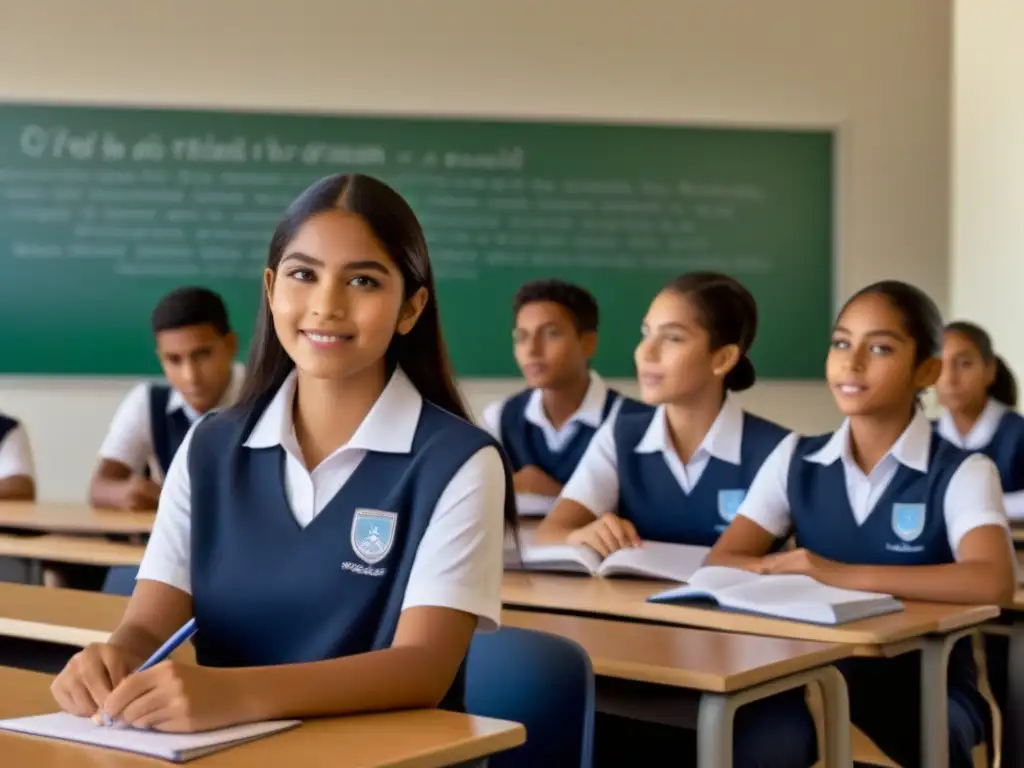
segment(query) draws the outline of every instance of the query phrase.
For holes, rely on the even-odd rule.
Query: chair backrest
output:
[[[103,584],[102,591],[109,594],[131,596],[133,592],[138,571],[138,567],[132,566],[116,566],[109,569]]]
[[[511,768],[549,766],[591,768],[594,736],[595,684],[591,661],[581,646],[568,639],[537,631],[506,627],[494,633],[476,633],[470,647],[466,671],[466,708],[469,713],[520,722],[526,727],[526,743],[517,748],[491,756],[488,761],[489,768]]]

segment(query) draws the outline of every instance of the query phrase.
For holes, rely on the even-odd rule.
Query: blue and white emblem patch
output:
[[[746,496],[746,489],[724,489],[718,491],[718,512],[721,518],[728,523],[732,522]]]
[[[926,505],[917,503],[894,503],[892,513],[892,528],[895,534],[904,542],[912,542],[920,536],[925,526],[926,516]]]
[[[393,546],[397,524],[397,513],[367,509],[355,509],[351,531],[351,546],[358,557],[368,564],[376,564],[385,558]]]

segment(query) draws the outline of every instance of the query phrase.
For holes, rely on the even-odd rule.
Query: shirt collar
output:
[[[236,402],[244,379],[244,364],[236,361],[232,363],[231,378],[225,392],[215,408],[222,408],[229,407]],[[194,422],[199,418],[200,414],[188,404],[183,395],[176,389],[172,388],[166,406],[166,413],[170,414],[179,409],[183,410],[190,421]]]
[[[374,404],[348,442],[339,449],[358,449],[382,453],[410,453],[424,401],[413,383],[401,369],[397,368]],[[293,369],[260,417],[244,443],[245,447],[257,449],[281,446],[293,451],[298,450],[293,421],[293,404],[297,386],[297,373]]]
[[[941,437],[961,448],[976,451],[982,449],[992,441],[1003,417],[1008,410],[1006,406],[992,398],[989,398],[982,412],[966,436],[960,434],[951,416],[947,410],[943,410],[939,417],[937,429]]]
[[[576,420],[596,429],[601,426],[603,419],[603,413],[608,391],[603,379],[594,371],[589,372],[589,384],[580,406],[566,421],[566,425]],[[534,389],[531,393],[524,411],[524,417],[531,423],[541,428],[554,429],[544,410],[543,403],[543,393],[541,389]]]
[[[932,433],[929,421],[920,409],[916,409],[911,422],[885,455],[891,456],[901,464],[913,470],[923,473],[927,472]],[[826,466],[840,460],[849,465],[855,465],[849,443],[849,420],[845,418],[842,424],[821,449],[805,457],[805,460]]]
[[[727,392],[722,406],[714,421],[695,452],[695,457],[701,450],[720,460],[736,465],[741,463],[743,411],[739,401]],[[675,452],[669,437],[665,412],[665,405],[660,405],[657,409],[643,437],[635,449],[635,453]]]

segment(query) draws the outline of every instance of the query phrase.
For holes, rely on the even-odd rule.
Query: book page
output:
[[[588,547],[568,545],[558,545],[524,546],[522,559],[524,567],[531,570],[538,570],[595,573],[601,564],[601,557],[593,550]]]
[[[256,738],[292,728],[300,724],[299,720],[273,721],[248,724],[198,733],[165,733],[128,727],[107,727],[97,725],[90,719],[62,712],[0,721],[0,729],[121,750],[176,761],[183,761]]]
[[[645,541],[640,547],[622,549],[613,553],[601,563],[597,571],[600,576],[612,576],[622,574],[644,576],[651,578],[685,582],[699,569],[711,548],[698,546]]]
[[[518,514],[523,517],[544,517],[550,512],[557,498],[528,493],[521,494],[516,494],[516,503]]]

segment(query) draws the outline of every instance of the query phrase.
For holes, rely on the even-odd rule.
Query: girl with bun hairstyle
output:
[[[643,321],[641,339],[635,352],[641,396],[648,407],[641,412],[620,414],[600,427],[549,516],[537,529],[534,540],[538,544],[566,543],[589,546],[603,556],[624,547],[639,546],[643,540],[711,546],[730,523],[761,465],[789,432],[785,428],[745,412],[732,393],[749,389],[755,382],[755,370],[748,356],[757,331],[757,308],[753,296],[737,281],[723,274],[699,271],[675,278],[654,298]]]

